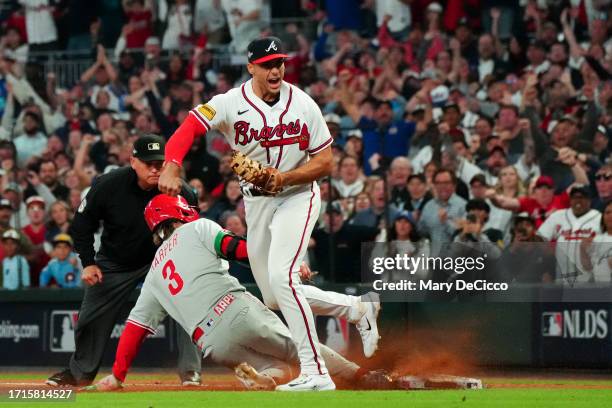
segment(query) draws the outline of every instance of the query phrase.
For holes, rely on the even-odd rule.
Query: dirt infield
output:
[[[382,340],[379,352],[371,359],[364,359],[361,348],[349,351],[349,358],[367,369],[377,369],[383,367],[394,376],[428,376],[441,374],[472,377],[482,379],[484,387],[490,389],[612,389],[612,373],[603,371],[551,370],[498,370],[484,369],[475,365],[471,359],[478,350],[469,329],[454,329],[451,336],[429,331],[411,331],[410,336],[403,333],[386,333]],[[204,370],[202,387],[182,387],[178,382],[178,377],[170,371],[136,369],[128,375],[126,384],[121,392],[172,391],[190,390],[195,391],[244,391],[241,384],[236,380],[230,370],[210,367]],[[16,387],[29,388],[49,388],[43,383],[53,369],[40,368],[30,371],[26,368],[16,368],[10,371],[0,371],[0,392]],[[337,381],[338,389],[352,389],[351,385]],[[110,369],[103,367],[97,380],[110,373]]]
[[[134,392],[146,392],[157,391],[161,392],[178,391],[236,391],[241,392],[245,391],[237,380],[230,374],[223,374],[204,376],[202,386],[194,387],[183,387],[179,385],[175,376],[171,374],[138,374],[132,379],[128,378],[123,390],[117,392],[127,393]],[[492,389],[560,389],[608,390],[612,388],[612,381],[605,382],[601,380],[585,378],[580,375],[571,376],[572,379],[559,379],[554,376],[535,378],[528,375],[521,377],[484,377],[485,388]],[[0,394],[5,394],[8,390],[17,389],[50,389],[44,383],[44,374],[38,373],[19,373],[18,377],[11,378],[9,373],[4,373],[0,382]],[[351,389],[345,385],[338,389]]]

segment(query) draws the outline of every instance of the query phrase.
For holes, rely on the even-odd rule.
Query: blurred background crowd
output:
[[[597,249],[598,242],[609,242],[612,231],[612,167],[609,138],[612,127],[612,46],[610,0],[158,0],[0,0],[0,178],[0,227],[3,288],[79,285],[79,263],[68,234],[72,216],[95,177],[129,163],[133,140],[151,132],[169,138],[191,108],[247,79],[245,49],[254,37],[273,34],[281,38],[291,57],[285,62],[285,80],[307,91],[321,108],[334,140],[335,171],[331,177],[320,181],[323,204],[319,221],[309,245],[309,261],[321,281],[359,282],[361,242],[400,242],[391,250],[439,255],[448,242],[492,243],[503,257],[514,260],[522,242],[567,241],[579,244],[584,280],[610,282],[610,255]],[[222,134],[213,130],[195,143],[185,162],[185,177],[198,194],[201,214],[239,235],[247,233],[240,187],[229,166],[231,149]],[[529,282],[548,282],[558,278],[554,262],[548,267],[530,267],[529,272],[513,274],[510,279]],[[553,213],[569,209],[575,227],[565,236],[546,223]],[[253,281],[247,267],[233,264],[231,272],[244,281]],[[579,226],[595,219],[598,228],[581,230]]]

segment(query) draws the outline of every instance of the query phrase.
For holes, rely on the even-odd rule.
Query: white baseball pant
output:
[[[273,309],[280,309],[286,321],[297,349],[301,372],[305,374],[324,374],[328,372],[321,354],[312,311],[305,297],[299,276],[299,268],[306,252],[311,233],[316,223],[320,207],[320,198],[318,185],[313,183],[305,189],[287,196],[263,197],[245,197],[246,220],[248,225],[247,244],[251,268],[266,305]]]

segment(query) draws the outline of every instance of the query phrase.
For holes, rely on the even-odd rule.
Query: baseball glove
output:
[[[235,150],[232,155],[231,166],[232,170],[243,180],[253,184],[260,192],[266,195],[274,195],[282,191],[282,179],[280,171],[272,167],[264,166],[260,163],[251,159],[242,153]]]

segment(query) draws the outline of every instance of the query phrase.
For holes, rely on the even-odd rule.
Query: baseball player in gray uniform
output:
[[[169,315],[181,325],[201,350],[205,358],[209,356],[215,363],[235,369],[237,377],[248,389],[274,389],[277,382],[292,378],[292,368],[299,365],[297,349],[289,331],[279,318],[228,273],[228,260],[248,261],[246,240],[230,233],[211,220],[198,219],[198,212],[180,196],[173,197],[161,194],[151,200],[145,209],[145,219],[159,247],[156,253],[136,304],[130,313],[118,345],[112,373],[88,390],[111,390],[120,388],[141,343],[148,334],[153,334],[162,320]],[[344,358],[322,344],[321,351],[331,375],[350,381],[376,376]],[[385,383],[388,377],[383,373],[378,375]]]

